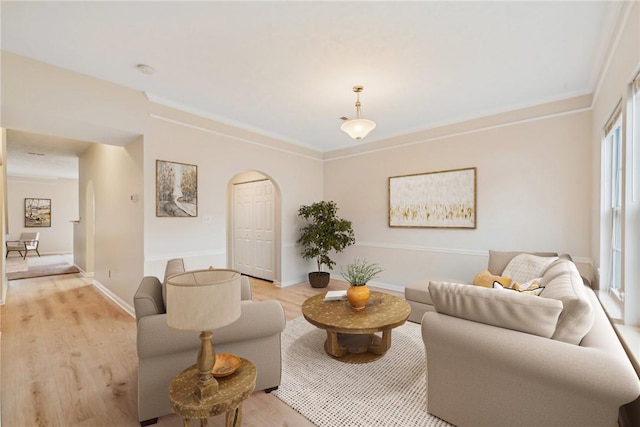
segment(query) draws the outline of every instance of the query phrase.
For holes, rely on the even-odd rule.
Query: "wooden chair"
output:
[[[28,232],[20,234],[19,240],[6,241],[6,259],[10,251],[18,251],[25,260],[29,250],[30,251],[35,251],[40,258],[40,255],[38,250],[39,240],[39,232]]]

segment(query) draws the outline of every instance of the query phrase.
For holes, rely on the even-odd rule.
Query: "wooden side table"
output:
[[[256,367],[249,361],[241,358],[241,365],[235,373],[225,377],[217,378],[219,385],[219,391],[208,399],[201,401],[195,396],[195,386],[198,380],[198,370],[196,365],[191,366],[174,378],[169,387],[169,397],[173,411],[184,419],[184,427],[188,427],[192,419],[200,419],[200,426],[208,426],[208,417],[226,413],[226,427],[240,427],[242,422],[242,402],[251,395],[255,388],[256,376]]]

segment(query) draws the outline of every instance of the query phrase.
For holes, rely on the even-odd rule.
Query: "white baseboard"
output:
[[[80,268],[76,266],[76,267],[80,269],[82,276],[88,278],[92,278],[96,275],[95,274],[94,272],[86,272],[81,269]]]
[[[132,307],[119,297],[113,293],[106,287],[96,280],[92,280],[94,286],[108,298],[121,308],[131,316],[135,318],[135,311]]]
[[[306,282],[306,278],[302,278],[304,279],[296,280],[291,280],[280,282],[275,282],[274,280],[274,284],[276,284],[276,286],[284,288],[285,287],[296,285],[302,283]]]

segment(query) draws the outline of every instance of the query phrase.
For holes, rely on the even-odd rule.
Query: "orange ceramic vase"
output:
[[[360,286],[350,286],[347,291],[347,298],[352,307],[357,310],[360,310],[364,308],[369,298],[370,294],[369,288],[365,284]]]

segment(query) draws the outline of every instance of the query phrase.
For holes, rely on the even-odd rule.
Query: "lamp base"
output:
[[[198,381],[197,386],[195,393],[199,400],[203,401],[208,399],[212,397],[217,393],[219,389],[219,384],[212,375],[211,380],[207,383],[203,382],[201,379]]]
[[[217,380],[212,376],[212,370],[215,363],[215,353],[211,339],[212,335],[212,331],[202,331],[199,337],[201,341],[201,347],[198,354],[197,363],[199,374],[199,376],[195,393],[200,400],[205,400],[217,393],[219,388]]]

